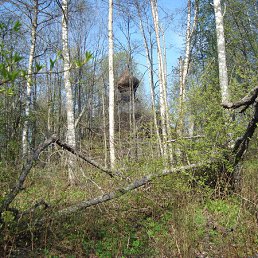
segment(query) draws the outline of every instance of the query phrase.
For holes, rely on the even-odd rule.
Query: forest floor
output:
[[[79,185],[72,187],[67,186],[67,176],[59,164],[42,167],[38,166],[33,169],[27,181],[25,190],[17,196],[13,206],[21,210],[26,210],[39,200],[44,199],[50,206],[48,210],[40,209],[34,214],[27,214],[26,219],[22,219],[18,222],[14,222],[11,215],[6,214],[6,224],[1,230],[1,257],[258,257],[258,215],[257,211],[258,189],[258,161],[257,157],[250,157],[243,165],[241,183],[233,192],[219,183],[214,187],[208,187],[201,176],[198,180],[189,174],[173,174],[156,180],[115,200],[86,209],[65,217],[53,219],[53,215],[56,211],[75,203],[92,198],[110,191],[118,185],[123,184],[120,179],[103,179],[107,177],[93,169],[81,167],[80,174],[81,180]],[[148,172],[158,170],[160,163],[140,162],[124,164],[131,169],[123,171],[132,177],[139,178]],[[1,189],[7,189],[8,185],[1,184]],[[36,225],[36,221],[41,221],[44,217],[43,223]],[[14,175],[15,171],[9,171],[9,176]]]

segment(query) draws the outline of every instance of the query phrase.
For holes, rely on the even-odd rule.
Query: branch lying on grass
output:
[[[1,203],[0,212],[0,214],[4,211],[8,209],[9,206],[14,199],[17,195],[23,188],[23,184],[35,162],[38,158],[41,152],[57,140],[57,136],[56,135],[52,135],[52,136],[39,145],[37,148],[33,153],[30,159],[24,163],[21,173],[17,182],[13,189],[5,196]]]
[[[53,143],[57,143],[56,144],[70,152],[99,169],[112,177],[115,175],[118,175],[124,178],[121,173],[117,172],[114,172],[105,168],[98,164],[94,161],[84,156],[81,152],[77,151],[67,144],[62,142],[58,139],[56,135],[52,135],[50,138],[46,139],[43,143],[39,145],[33,153],[31,157],[24,163],[21,173],[18,179],[16,184],[13,188],[4,198],[1,202],[0,211],[0,218],[2,213],[2,212],[8,210],[9,206],[18,194],[23,188],[24,183],[30,171],[34,164],[38,159],[41,152]]]
[[[93,160],[88,157],[87,157],[82,153],[81,152],[76,150],[71,146],[66,143],[63,142],[58,139],[57,141],[56,139],[56,144],[63,148],[64,149],[79,157],[80,158],[90,164],[102,171],[106,173],[110,176],[112,177],[117,176],[117,175],[122,176],[122,174],[118,172],[115,172],[104,167],[99,164]]]
[[[146,184],[155,179],[161,177],[168,175],[173,173],[198,169],[209,166],[210,165],[209,161],[208,163],[201,163],[193,164],[186,166],[175,168],[169,170],[165,170],[160,173],[154,174],[150,174],[145,176],[140,179],[135,180],[134,182],[124,187],[119,188],[113,191],[89,200],[83,201],[79,203],[61,210],[57,212],[57,217],[61,216],[65,216],[76,212],[98,204],[102,203],[118,198],[123,195]]]
[[[246,129],[244,135],[236,140],[233,150],[234,153],[236,153],[235,160],[235,164],[233,165],[237,165],[239,161],[240,161],[247,149],[250,141],[257,127],[258,119],[258,87],[255,87],[251,92],[242,99],[238,101],[235,103],[224,103],[221,105],[225,108],[230,109],[235,109],[244,106],[244,108],[239,112],[242,112],[246,110],[250,105],[254,104],[254,112],[253,116]]]

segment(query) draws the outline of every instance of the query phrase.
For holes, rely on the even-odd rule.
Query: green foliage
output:
[[[35,64],[35,73],[37,73],[41,70],[43,70],[41,69],[45,66],[37,62]]]
[[[88,63],[93,57],[93,54],[91,52],[87,51],[86,50],[85,57],[85,58],[80,60],[76,60],[74,61],[76,68],[80,68],[84,65]]]
[[[19,32],[20,29],[22,25],[20,21],[16,21],[14,24],[13,29],[15,32]]]
[[[11,96],[15,93],[11,87],[4,87],[6,86],[3,84],[12,83],[21,75],[21,70],[22,69],[18,68],[19,62],[24,59],[23,58],[18,52],[16,52],[12,49],[8,49],[8,47],[4,43],[0,41],[0,54],[1,58],[0,69],[0,94],[3,93],[7,95],[7,96]],[[0,33],[1,31],[2,30],[7,30],[9,29],[11,31],[8,33],[18,33],[22,24],[18,21],[16,21],[11,28],[7,28],[6,24],[2,23],[0,23]]]
[[[240,206],[236,199],[231,198],[233,199],[231,200],[220,200],[222,199],[216,200],[212,200],[206,203],[207,210],[213,214],[213,218],[217,217],[216,218],[220,224],[221,225],[230,229],[231,228],[235,227],[238,217],[240,210]]]
[[[15,217],[11,211],[5,211],[1,214],[1,218],[2,218],[4,223],[9,224],[14,221]]]
[[[50,57],[50,71],[52,71],[57,60],[58,59],[52,60]]]

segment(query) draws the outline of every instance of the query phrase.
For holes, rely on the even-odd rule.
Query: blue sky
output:
[[[172,72],[173,67],[177,66],[178,62],[178,58],[183,54],[184,48],[184,36],[185,32],[182,28],[182,24],[185,23],[186,16],[183,14],[186,9],[187,5],[187,0],[161,0],[157,2],[160,8],[159,7],[159,11],[160,21],[164,16],[164,12],[172,14],[173,18],[170,23],[165,33],[167,54],[167,66],[168,74]],[[145,52],[140,55],[136,55],[135,59],[138,64],[138,67],[141,72],[142,73],[146,72],[146,61],[144,56]],[[149,95],[148,78],[147,72],[144,78],[144,89],[146,94]],[[138,37],[141,37],[140,33]]]

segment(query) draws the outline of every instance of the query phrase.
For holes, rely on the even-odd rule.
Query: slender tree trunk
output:
[[[185,49],[185,53],[184,60],[180,58],[179,62],[180,76],[180,89],[179,110],[179,117],[178,132],[179,136],[182,136],[184,131],[185,106],[186,90],[186,86],[187,78],[189,70],[191,55],[191,47],[193,34],[195,31],[197,24],[198,12],[199,4],[199,0],[195,0],[195,4],[194,19],[192,27],[191,24],[191,0],[188,0],[187,13],[187,21],[186,36],[185,40],[186,44]]]
[[[185,88],[183,82],[183,60],[181,56],[179,59],[179,119],[177,128],[177,132],[179,136],[181,136],[183,135],[183,131],[184,117],[183,113],[185,97]]]
[[[224,33],[223,17],[222,13],[220,0],[214,0],[214,8],[216,25],[217,41],[218,54],[219,74],[220,87],[221,89],[222,103],[226,103],[229,102],[228,78],[226,60],[225,38]]]
[[[114,76],[114,62],[113,58],[114,54],[113,31],[113,0],[109,0],[109,7],[108,28],[109,48],[109,135],[110,155],[110,162],[111,168],[114,168],[116,159],[115,156],[115,146],[114,142],[115,136],[114,118],[115,98]]]
[[[157,1],[155,0],[151,0],[151,5],[152,13],[154,24],[155,31],[157,44],[158,64],[159,76],[160,99],[160,110],[161,122],[162,136],[164,153],[163,153],[166,160],[168,157],[168,152],[167,139],[168,141],[167,132],[167,109],[166,104],[167,102],[165,98],[166,98],[166,87],[164,69],[164,65],[160,40],[159,22],[157,6]]]
[[[37,36],[36,37],[38,22],[38,0],[34,0],[34,10],[32,23],[31,36],[31,44],[29,58],[28,68],[27,73],[28,73],[26,89],[25,113],[25,119],[24,126],[22,134],[22,153],[24,158],[28,155],[29,147],[29,141],[28,137],[29,129],[29,118],[31,106],[31,102],[32,84],[33,78],[32,74],[33,70],[33,63],[35,51],[36,44],[36,40]]]
[[[63,0],[62,3],[62,9],[63,13],[62,18],[62,41],[63,51],[64,73],[64,81],[66,97],[66,102],[67,124],[67,134],[66,132],[67,139],[67,143],[73,147],[75,148],[76,144],[75,135],[75,130],[74,111],[73,107],[74,107],[72,91],[71,83],[70,76],[71,78],[70,71],[70,58],[69,54],[68,35],[68,0]],[[69,182],[71,185],[75,184],[75,177],[73,169],[74,169],[74,160],[72,156],[70,156],[68,160],[68,178]]]
[[[152,52],[152,46],[149,47],[144,27],[142,22],[142,18],[140,8],[139,3],[140,2],[136,1],[136,4],[140,21],[140,28],[144,42],[144,45],[146,54],[146,58],[148,67],[149,81],[151,94],[152,108],[153,117],[155,129],[156,137],[157,135],[158,144],[161,156],[163,153],[163,146],[162,144],[158,126],[157,119],[155,104],[155,100],[154,81],[153,67]]]
[[[105,156],[104,161],[105,167],[107,167],[108,153],[107,141],[106,126],[106,107],[105,94],[106,90],[105,92],[105,85],[104,80],[102,77],[103,81],[103,89],[101,91],[102,107],[103,126],[103,136],[104,152],[104,158]]]
[[[165,101],[166,117],[166,123],[167,137],[168,141],[171,137],[171,130],[169,113],[167,91],[167,58],[165,32],[163,29],[164,28],[161,28],[163,45],[163,62],[164,86],[164,97]],[[168,147],[169,163],[172,164],[173,160],[173,145],[169,140],[168,142]]]

